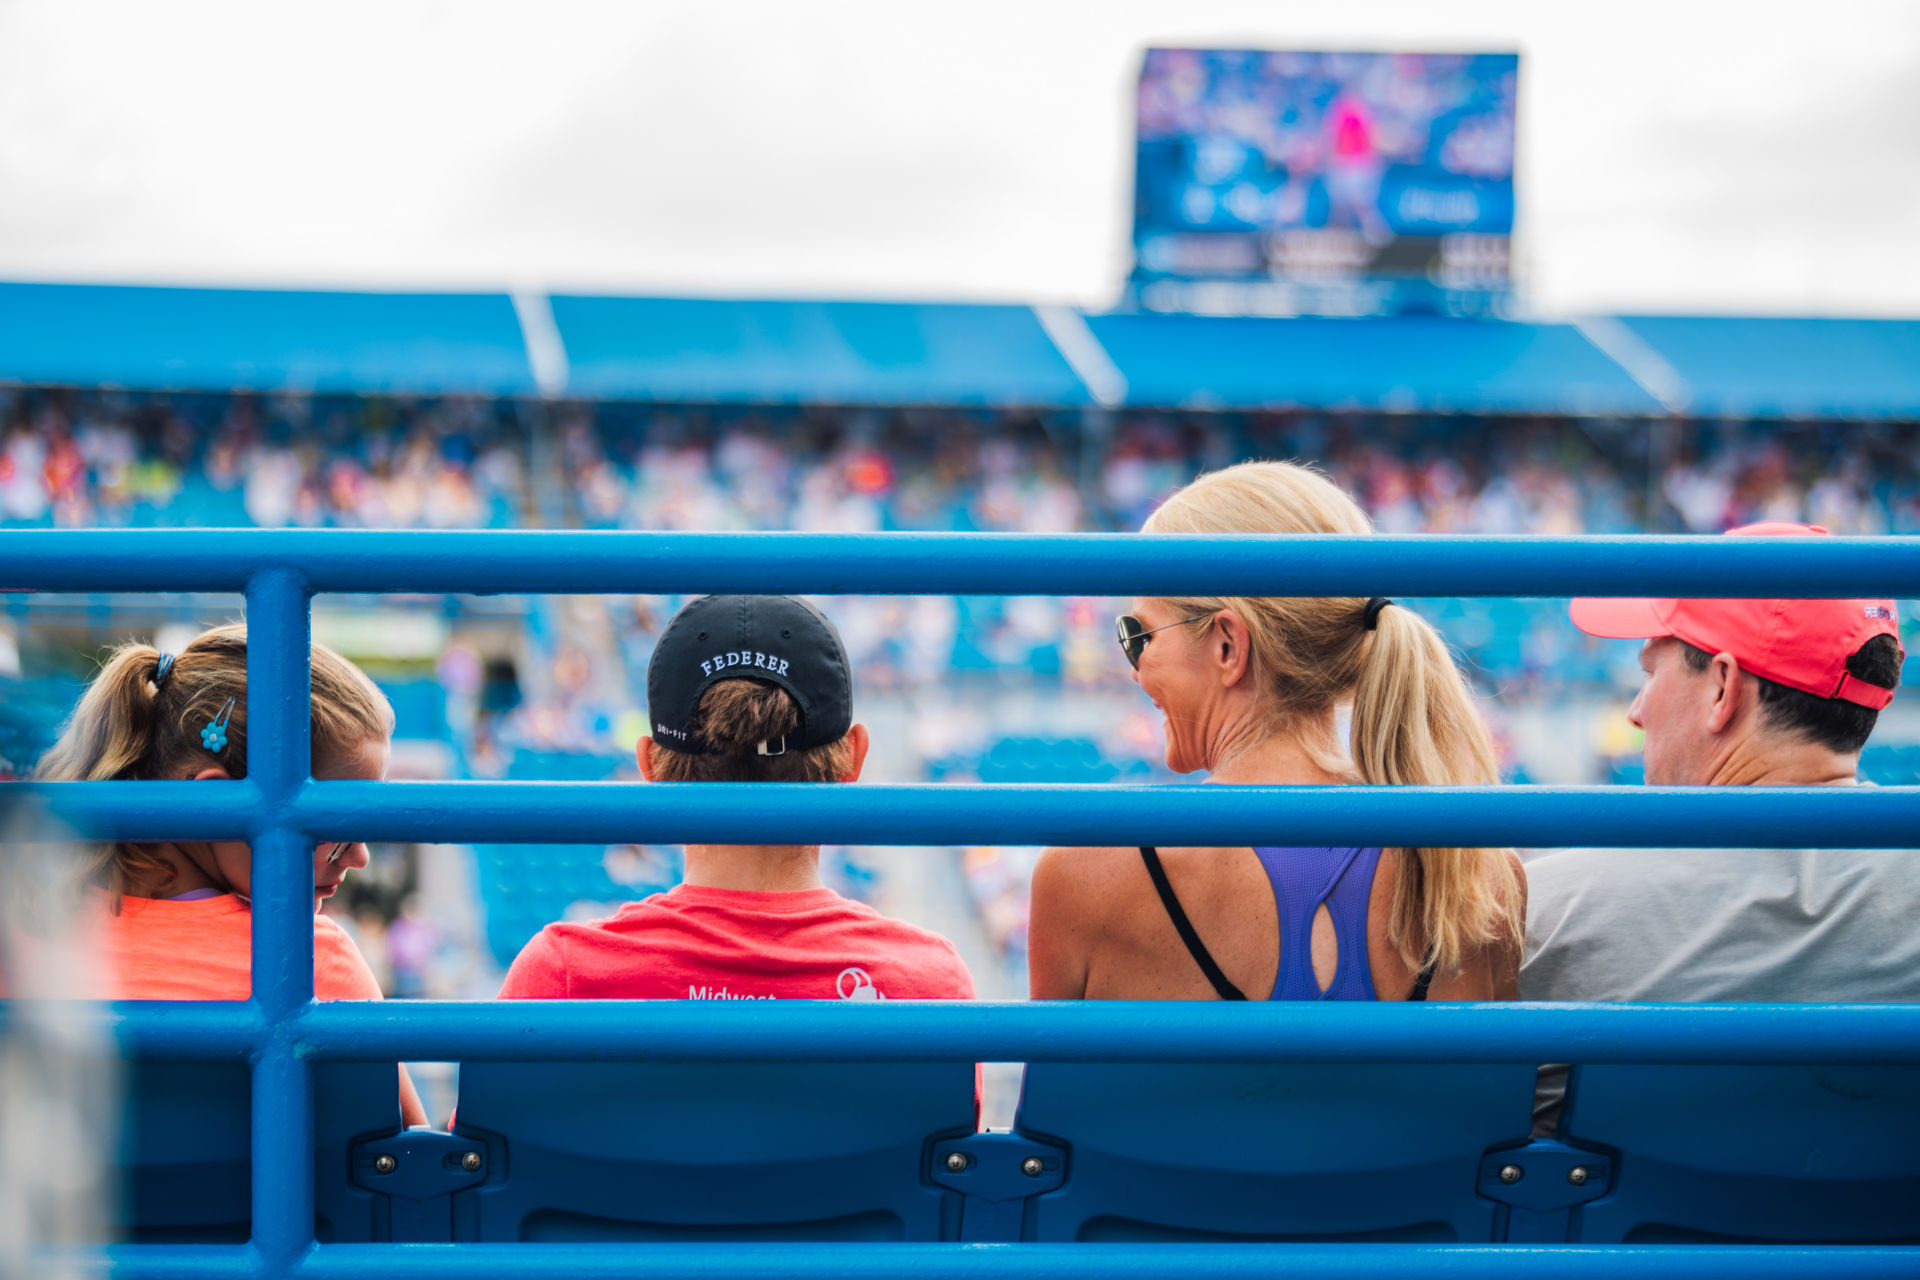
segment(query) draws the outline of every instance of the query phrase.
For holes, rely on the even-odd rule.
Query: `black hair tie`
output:
[[[1370,632],[1376,630],[1379,616],[1384,608],[1394,603],[1391,599],[1379,597],[1369,598],[1364,610],[1363,621],[1363,629]]]

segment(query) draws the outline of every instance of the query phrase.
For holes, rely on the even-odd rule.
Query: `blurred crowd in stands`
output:
[[[417,402],[374,398],[226,395],[135,395],[106,392],[0,392],[0,527],[261,526],[404,528],[512,527],[521,521],[514,497],[523,486],[524,438],[519,406],[509,401],[458,399]]]
[[[1465,418],[1370,414],[707,407],[0,389],[0,527],[148,527],[543,528],[698,530],[1130,530],[1196,473],[1254,456],[1313,460],[1355,494],[1383,532],[1516,533],[1712,532],[1759,519],[1806,520],[1849,534],[1920,533],[1920,424]],[[530,597],[477,617],[444,600],[445,642],[382,668],[378,651],[354,651],[382,680],[399,716],[399,738],[444,747],[454,777],[633,777],[631,745],[645,730],[645,668],[660,626],[683,601],[673,596]],[[1100,597],[920,597],[828,599],[867,695],[911,694],[917,707],[902,754],[926,777],[996,781],[1162,780],[1158,721],[1140,709],[1101,729],[1100,740],[1008,738],[969,689],[1125,689],[1129,675],[1110,637],[1115,603]],[[678,879],[667,852],[642,846],[482,849],[477,872],[486,933],[417,910],[418,855],[386,855],[339,914],[356,931],[390,994],[471,995],[541,922],[636,895]],[[1585,688],[1620,701],[1640,680],[1633,647],[1594,641],[1574,631],[1557,601],[1436,600],[1412,602],[1435,619],[1482,688],[1504,696]],[[10,596],[0,630],[0,776],[36,758],[85,674],[26,672],[19,641],[36,597]],[[1015,970],[1023,950],[1032,850],[978,846],[956,854],[984,935]],[[1592,747],[1602,779],[1637,765],[1638,737],[1617,713]],[[850,850],[828,859],[836,887],[866,897],[874,873]],[[1489,703],[1508,776],[1526,780],[1494,701]]]
[[[1136,528],[1161,498],[1200,471],[1252,456],[1313,459],[1358,496],[1384,532],[1534,533],[1716,530],[1758,518],[1806,519],[1852,533],[1920,532],[1920,427],[1901,423],[1706,422],[1304,413],[1126,412],[543,405],[488,399],[155,394],[0,388],[0,527],[244,525],[379,528],[587,527],[686,530],[773,529],[862,531],[892,529],[1051,531]]]
[[[1852,534],[1920,532],[1920,424],[1462,418],[1376,414],[715,407],[241,394],[185,395],[0,389],[0,526],[319,526],[385,528],[554,527],[683,530],[1129,530],[1195,473],[1253,456],[1312,459],[1357,496],[1384,532],[1522,533],[1711,532],[1756,519],[1809,520]],[[618,750],[643,728],[644,669],[658,627],[679,600],[615,595],[586,602],[527,601],[531,651],[440,665],[452,701],[475,706],[467,754],[476,773],[498,772],[506,748]],[[868,691],[924,688],[976,679],[1124,686],[1127,674],[1110,641],[1112,602],[1101,598],[847,598],[829,602]],[[1489,690],[1631,685],[1637,674],[1617,649],[1580,638],[1548,601],[1423,601]]]

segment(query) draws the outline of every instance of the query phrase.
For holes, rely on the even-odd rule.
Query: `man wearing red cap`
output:
[[[1528,862],[1529,910],[1519,993],[1522,1000],[1920,1002],[1920,854],[1842,850],[1582,850],[1559,851]],[[1570,607],[1574,624],[1596,637],[1644,639],[1641,657],[1645,680],[1628,716],[1644,733],[1645,777],[1650,785],[1810,786],[1855,784],[1860,751],[1897,685],[1903,656],[1891,599],[1578,599]],[[1730,536],[1827,536],[1825,528],[1775,522],[1733,529]],[[1558,1109],[1557,1091],[1543,1077],[1541,1122]]]

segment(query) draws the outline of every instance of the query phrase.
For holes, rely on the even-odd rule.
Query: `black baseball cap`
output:
[[[691,600],[669,621],[649,662],[647,688],[653,737],[665,748],[696,754],[718,754],[718,750],[693,732],[694,712],[704,691],[716,681],[741,678],[760,680],[784,688],[799,704],[802,724],[784,740],[784,750],[802,750],[839,741],[852,726],[850,666],[844,645],[833,623],[808,601],[788,596],[712,595]]]

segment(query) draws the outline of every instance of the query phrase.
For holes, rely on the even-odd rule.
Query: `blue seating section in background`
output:
[[[87,686],[82,681],[61,677],[43,677],[27,680],[0,680],[0,759],[17,773],[24,774],[56,740],[62,725]]]
[[[489,949],[498,964],[508,966],[523,947],[546,924],[565,919],[604,916],[621,905],[670,888],[677,878],[659,877],[656,882],[616,883],[607,872],[607,846],[571,844],[533,845],[474,845]]]
[[[488,947],[497,963],[507,967],[525,945],[545,924],[565,919],[609,914],[620,905],[666,889],[678,881],[677,865],[664,856],[657,867],[636,861],[635,879],[617,883],[609,873],[607,845],[555,844],[484,844],[474,845]],[[613,778],[629,763],[627,758],[583,753],[519,750],[510,758],[507,777],[516,781],[605,781]]]
[[[395,711],[395,739],[452,742],[453,736],[448,722],[446,689],[434,678],[400,681],[380,681],[380,687]]]
[[[1881,786],[1908,786],[1920,784],[1920,743],[1904,744],[1869,744],[1861,753],[1859,776],[1864,780]]]
[[[1098,744],[1089,739],[1061,739],[1010,737],[999,740],[982,755],[956,755],[929,762],[928,771],[931,780],[975,780],[986,783],[1074,783],[1145,782],[1156,776],[1152,763],[1139,759],[1116,761],[1104,756]]]

